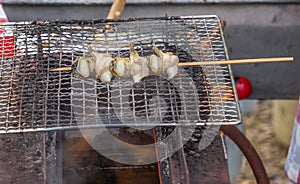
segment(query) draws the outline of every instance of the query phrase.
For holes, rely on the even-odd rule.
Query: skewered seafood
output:
[[[171,80],[178,72],[178,68],[179,58],[171,52],[167,52],[165,53],[157,48],[155,44],[153,44],[153,47],[155,54],[153,54],[149,57],[141,57],[135,49],[133,44],[130,44],[130,54],[129,58],[123,58],[119,57],[113,59],[111,55],[97,52],[92,50],[89,45],[88,48],[91,57],[79,57],[77,60],[77,72],[85,78],[89,77],[89,75],[95,71],[97,78],[101,81],[107,83],[111,82],[113,75],[126,78],[131,78],[136,83],[140,82],[143,78],[149,75],[150,71],[148,67],[150,66],[151,69],[154,74],[162,74],[166,73]]]
[[[136,83],[140,82],[142,78],[143,78],[149,75],[149,69],[147,65],[148,65],[148,58],[142,57],[135,51],[134,46],[132,43],[130,46],[130,57],[128,58],[116,58],[113,63],[113,67],[111,70],[115,71],[113,73],[121,77],[132,77],[133,81]]]
[[[111,63],[113,60],[113,59],[110,55],[102,53],[98,53],[98,52],[92,50],[90,46],[88,48],[89,52],[91,55],[93,59],[95,64],[94,66],[96,74],[96,76],[100,81],[108,83],[111,82],[111,79],[113,76],[109,68]]]
[[[86,78],[90,76],[90,74],[94,72],[95,64],[93,60],[91,59],[93,58],[80,57],[74,62],[77,62],[77,66],[76,69],[79,74],[83,77]]]
[[[131,44],[130,47],[130,61],[129,65],[130,69],[130,75],[131,75],[134,82],[140,82],[141,79],[149,75],[148,60],[147,58],[144,58],[140,56],[139,55],[135,50],[133,44]]]
[[[91,57],[79,57],[77,60],[77,65],[76,69],[77,71],[82,77],[86,78],[90,76],[90,74],[91,74],[95,72],[96,73],[96,77],[101,81],[107,83],[111,82],[112,74],[109,67],[113,59],[110,55],[102,53],[98,53],[98,52],[92,50],[90,46],[88,46],[89,54],[90,52]]]
[[[129,71],[130,59],[128,58],[115,58],[113,62],[111,63],[113,64],[110,69],[112,72],[113,70],[113,74],[117,76],[123,77],[127,77],[129,76],[129,72],[127,71]]]
[[[153,48],[156,55],[154,55],[154,54],[150,56],[150,67],[153,73],[160,74],[166,73],[168,74],[168,78],[171,79],[177,74],[178,70],[179,58],[171,52],[167,52],[165,53],[157,48],[155,44],[153,44]]]

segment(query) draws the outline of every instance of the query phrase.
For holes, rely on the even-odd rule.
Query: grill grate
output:
[[[172,126],[235,124],[240,122],[240,115],[234,90],[231,71],[229,65],[214,65],[198,67],[181,67],[175,78],[168,80],[161,76],[148,76],[139,83],[135,84],[130,80],[115,77],[110,84],[105,84],[93,78],[82,79],[75,71],[50,72],[54,68],[69,66],[80,56],[88,57],[88,45],[98,52],[107,53],[115,57],[129,57],[129,43],[134,43],[136,51],[142,56],[148,56],[153,53],[151,46],[153,42],[164,51],[171,51],[180,58],[180,62],[197,61],[214,61],[227,59],[227,54],[220,27],[220,20],[215,16],[190,16],[184,17],[145,18],[124,20],[65,21],[53,21],[6,23],[0,26],[0,36],[2,44],[0,67],[0,133],[56,130],[71,129],[81,127],[122,127],[133,126],[137,127],[162,126]],[[103,28],[109,24],[111,26],[107,31]]]

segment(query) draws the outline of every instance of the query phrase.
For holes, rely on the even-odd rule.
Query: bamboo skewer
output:
[[[70,66],[66,67],[57,68],[50,70],[50,72],[64,71],[71,71],[72,69],[72,67]]]
[[[259,63],[276,62],[290,62],[294,60],[294,58],[292,57],[280,57],[276,58],[265,58],[247,59],[232,60],[214,61],[210,61],[192,62],[183,62],[178,64],[178,66],[199,66],[208,65],[225,64],[244,64]]]
[[[125,6],[126,2],[126,0],[114,0],[114,1],[107,16],[107,19],[118,19],[120,18]],[[105,27],[107,30],[111,28],[111,26],[108,21]]]
[[[120,18],[121,15],[124,9],[126,2],[126,0],[114,0],[114,1],[107,16],[107,19],[116,19]]]
[[[182,62],[177,65],[182,67],[186,66],[203,66],[208,65],[227,64],[243,64],[260,63],[279,62],[290,62],[294,61],[294,58],[292,57],[279,57],[275,58],[265,58],[247,59],[232,60],[214,61],[210,61],[192,62]],[[58,68],[50,70],[51,72],[62,71],[71,71],[73,67],[69,66],[67,67]]]

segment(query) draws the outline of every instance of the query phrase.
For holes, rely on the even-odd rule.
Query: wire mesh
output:
[[[114,57],[129,57],[130,51],[130,43],[134,43],[136,51],[143,57],[153,54],[152,43],[156,44],[158,48],[165,52],[172,52],[179,57],[180,62],[227,60],[226,49],[222,35],[220,20],[217,16],[188,16],[184,17],[145,18],[120,20],[64,21],[43,21],[8,23],[0,25],[1,58],[0,63],[0,133],[59,130],[78,128],[101,127],[125,127],[174,126],[235,124],[240,122],[240,115],[230,68],[228,65],[220,65],[181,67],[177,75],[171,81],[165,77],[151,74],[139,83],[134,83],[129,79],[114,77],[111,83],[105,84],[94,77],[82,78],[74,69],[70,71],[51,72],[55,68],[71,66],[78,57],[89,57],[88,45],[100,53],[107,53]]]

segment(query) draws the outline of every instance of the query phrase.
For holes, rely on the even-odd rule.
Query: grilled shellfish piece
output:
[[[135,51],[134,46],[133,44],[130,44],[130,57],[128,58],[116,58],[114,61],[112,70],[115,75],[126,78],[132,77],[132,78],[135,84],[141,81],[141,79],[149,75],[148,60],[147,58],[142,57]]]
[[[153,73],[160,74],[167,73],[169,79],[171,79],[177,74],[178,70],[179,58],[171,52],[167,52],[165,53],[157,48],[155,44],[153,44],[153,48],[156,55],[154,55],[154,54],[150,56],[150,67]]]
[[[95,64],[95,63],[91,57],[78,57],[78,59],[74,62],[77,62],[77,66],[76,69],[79,74],[84,78],[86,78],[90,76],[90,74],[94,72]]]
[[[88,47],[89,51],[89,52],[93,59],[95,64],[95,68],[96,76],[100,81],[107,83],[111,82],[111,79],[113,76],[110,70],[110,66],[113,59],[110,55],[103,53],[99,53],[92,50],[90,46]]]
[[[130,71],[130,75],[131,75],[134,82],[136,83],[140,82],[143,78],[149,75],[148,60],[149,59],[139,56],[139,55],[134,48],[134,46],[131,42],[130,47],[130,61],[128,67],[129,65]]]
[[[113,74],[117,76],[124,77],[130,77],[130,67],[128,66],[130,66],[129,62],[130,64],[130,59],[128,58],[122,58],[118,57],[120,58],[115,58],[113,62],[113,67],[112,65],[111,71],[113,71]]]

